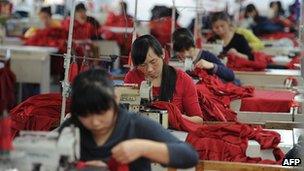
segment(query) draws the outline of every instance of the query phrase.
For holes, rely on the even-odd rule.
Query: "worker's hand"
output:
[[[203,59],[199,60],[195,65],[195,68],[206,69],[213,69],[214,68],[214,64],[211,62],[207,61]]]
[[[87,166],[100,167],[107,167],[107,164],[99,160],[91,160],[93,161],[89,161],[85,162],[86,167]]]
[[[234,48],[233,48],[229,49],[230,50],[226,53],[228,54],[237,55],[239,52]]]
[[[133,139],[131,140],[127,140],[122,142],[115,146],[112,150],[112,155],[114,159],[123,164],[127,164],[137,159],[143,155],[144,141],[145,140]]]

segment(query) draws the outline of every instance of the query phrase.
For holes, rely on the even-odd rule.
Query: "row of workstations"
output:
[[[289,111],[279,112],[270,110],[266,112],[262,111],[251,111],[242,110],[242,106],[243,102],[242,99],[233,101],[230,107],[237,112],[237,117],[239,122],[262,125],[266,129],[270,129],[280,134],[281,136],[281,141],[278,146],[286,153],[293,148],[293,146],[297,143],[299,135],[304,133],[303,128],[304,118],[303,111],[303,84],[304,86],[303,76],[300,70],[267,69],[263,71],[235,71],[235,77],[241,81],[242,85],[249,86],[253,86],[260,92],[271,92],[265,97],[256,100],[268,101],[272,100],[275,106],[276,101],[278,104],[283,103],[295,102],[297,105],[290,106]],[[214,161],[201,161],[195,170],[293,170],[294,168],[267,165],[255,164],[234,163]],[[257,142],[250,139],[246,153],[249,157],[262,157],[262,159],[274,159],[272,152],[268,150],[261,150]],[[294,49],[278,47],[280,48],[270,47],[272,48],[267,48],[263,51],[272,55],[283,55],[295,50]],[[173,131],[173,133],[182,140],[186,138],[187,134],[186,132]],[[172,60],[171,64],[181,68],[184,65]],[[286,100],[289,99],[283,95],[293,95],[293,99]],[[279,99],[275,99],[278,94],[282,94],[283,97],[279,97]],[[205,46],[206,50],[211,50],[206,46]],[[273,105],[269,105],[270,109]]]
[[[4,52],[9,48],[11,51],[11,68],[16,75],[18,83],[39,83],[41,93],[45,93],[50,92],[50,53],[56,53],[57,49],[46,47],[39,47],[6,45],[0,47],[0,51]],[[289,113],[261,112],[248,112],[239,110],[241,101],[234,101],[231,106],[237,112],[239,121],[247,123],[255,123],[263,125],[266,128],[272,129],[280,134],[282,138],[281,142],[278,146],[285,152],[289,151],[297,141],[299,134],[302,130],[295,127],[298,127],[296,123],[304,121],[301,107],[296,109],[291,108]],[[291,76],[295,77],[302,86],[303,81],[299,70],[267,70],[262,72],[235,72],[237,78],[241,80],[243,84],[256,86],[256,88],[265,89],[269,90],[274,89],[284,91],[291,91],[289,87],[284,87],[284,83],[285,79]],[[221,170],[226,170],[228,166],[235,169],[238,168],[247,168],[247,170],[254,170],[249,168],[258,168],[262,171],[262,168],[269,168],[265,165],[258,166],[260,165],[237,164],[222,162],[202,161],[198,167],[202,170],[202,167],[206,169],[219,168],[224,165],[226,169],[218,169]],[[272,152],[265,150],[260,150],[259,144],[254,141],[249,141],[249,145],[246,153],[252,157],[261,157],[264,159],[273,159]],[[111,42],[101,42],[100,48],[107,47],[106,49],[109,54],[116,54],[119,52],[110,49],[116,46]],[[186,132],[173,131],[172,133],[182,140],[187,136]],[[275,168],[279,171],[279,167],[269,166],[271,168]],[[283,170],[288,168],[284,167]]]

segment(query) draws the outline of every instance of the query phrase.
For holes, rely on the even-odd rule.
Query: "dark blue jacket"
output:
[[[200,61],[198,60],[203,59],[209,62],[211,62],[213,63],[215,67],[213,69],[209,70],[209,73],[213,73],[215,74],[222,79],[222,80],[227,82],[234,81],[235,78],[234,73],[231,69],[227,68],[220,60],[220,59],[211,53],[207,51],[203,50],[199,53],[199,59],[196,61]]]

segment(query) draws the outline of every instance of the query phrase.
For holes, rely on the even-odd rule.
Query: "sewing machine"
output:
[[[202,48],[204,50],[205,50],[209,51],[217,56],[223,51],[223,45],[224,47],[223,42],[224,41],[218,41],[220,42],[212,43],[203,43]]]
[[[15,139],[13,143],[15,149],[12,154],[19,154],[17,156],[13,155],[12,160],[16,168],[20,170],[31,170],[46,171],[63,170],[63,168],[69,168],[73,162],[80,158],[80,136],[79,129],[73,126],[67,127],[62,130],[61,135],[57,132],[23,131],[19,134],[21,135]]]
[[[147,81],[143,81],[140,86],[139,89],[137,85],[131,84],[120,85],[116,86],[116,88],[120,93],[120,103],[126,107],[129,111],[136,112],[153,120],[157,122],[163,126],[164,128],[168,128],[168,114],[166,110],[152,109],[148,107],[150,103],[151,103],[153,99],[151,82]]]

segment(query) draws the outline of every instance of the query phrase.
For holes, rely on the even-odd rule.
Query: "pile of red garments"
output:
[[[300,61],[301,57],[299,56],[295,56],[297,57],[292,58],[292,60],[286,65],[288,69],[298,69],[299,67],[294,64],[300,64]]]
[[[297,105],[294,101],[295,93],[290,91],[278,91],[270,90],[264,91],[266,90],[255,90],[254,93],[253,97],[243,98],[241,102],[240,112],[241,111],[246,111],[267,112],[278,112],[289,113],[291,107]]]
[[[150,21],[150,25],[151,35],[155,36],[155,38],[159,41],[162,46],[162,47],[170,43],[171,41],[171,32],[172,18],[170,17],[163,17],[159,19],[157,19]],[[180,27],[175,21],[175,28],[179,28]]]
[[[262,52],[253,52],[254,60],[254,61],[249,60],[232,54],[227,54],[228,61],[227,62],[227,67],[231,68],[232,70],[239,71],[260,71],[266,69],[267,65],[271,63],[272,63],[272,61],[271,56],[268,55]]]
[[[109,13],[109,14],[106,21],[99,31],[104,39],[109,40],[115,40],[121,48],[122,55],[128,55],[131,49],[132,39],[132,33],[127,33],[123,32],[119,33],[115,33],[109,30],[110,27],[118,27],[124,29],[122,28],[129,27],[133,27],[133,20],[131,16],[127,15],[128,16],[122,15],[116,15],[113,13]],[[122,60],[123,64],[127,64],[127,60],[123,61]]]
[[[25,45],[41,46],[56,47],[61,52],[65,52],[66,47],[66,43],[67,33],[63,28],[47,28],[43,29],[38,29],[33,36],[27,39],[25,39]]]
[[[12,124],[11,128],[12,134],[12,138],[18,135],[19,131],[24,130],[49,131],[53,128],[57,127],[59,124],[61,112],[62,100],[61,94],[57,93],[51,93],[49,94],[42,94],[30,97],[26,100],[14,108],[10,112],[10,116],[12,120]],[[70,109],[70,100],[67,101],[66,113],[69,113]]]
[[[168,102],[154,102],[152,106],[159,109],[167,110],[169,115],[169,123],[170,127],[179,130],[189,132],[186,141],[194,147],[198,152],[201,160],[211,160],[228,161],[237,162],[260,163],[277,164],[281,164],[284,154],[277,146],[280,142],[280,135],[273,131],[264,130],[259,127],[254,128],[254,127],[245,124],[237,123],[225,123],[209,125],[201,125],[193,123],[183,118],[181,113],[177,107],[173,104]],[[276,161],[267,160],[263,160],[260,158],[251,158],[246,155],[246,150],[248,146],[248,140],[255,140],[261,145],[261,149],[272,149],[276,159]]]
[[[15,104],[15,89],[16,77],[14,73],[10,70],[9,63],[6,63],[4,67],[0,69],[0,106],[3,106],[3,108],[9,110],[13,108]]]
[[[237,119],[236,115],[237,115],[234,111],[230,109],[230,101],[234,100],[253,96],[254,88],[249,86],[245,87],[238,86],[232,83],[224,83],[215,75],[210,75],[204,70],[196,69],[193,74],[199,77],[200,79],[196,86],[198,94],[199,100],[200,105],[203,113],[204,120],[209,121],[225,121],[223,122],[232,121],[236,121]]]

